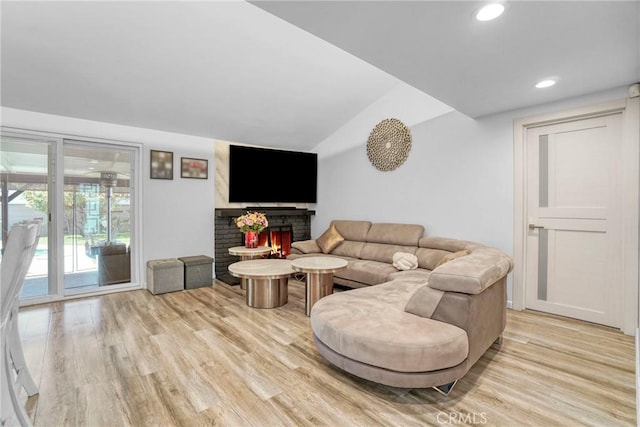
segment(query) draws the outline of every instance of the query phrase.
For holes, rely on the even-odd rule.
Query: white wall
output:
[[[625,97],[628,91],[625,87],[547,105],[489,116],[474,120],[458,112],[452,112],[412,127],[412,149],[406,162],[393,172],[380,172],[371,165],[366,154],[366,138],[355,148],[319,160],[318,202],[312,224],[312,237],[317,237],[325,230],[332,219],[361,219],[376,222],[401,222],[425,225],[427,235],[450,237],[474,241],[497,247],[513,256],[513,225],[514,207],[513,186],[514,174],[513,151],[513,123],[515,119],[545,112],[557,111]],[[508,290],[511,301],[512,285],[510,280]]]
[[[360,145],[361,141],[366,140],[373,127],[382,120],[393,117],[400,120],[409,127],[449,112],[454,111],[451,107],[401,81],[400,83],[390,91],[363,110],[317,145],[314,149],[320,159],[327,157],[354,147]]]
[[[1,125],[43,132],[52,132],[75,136],[76,139],[89,138],[100,138],[139,143],[143,145],[142,196],[142,250],[141,281],[145,282],[145,269],[146,261],[152,259],[198,255],[205,255],[213,257],[214,192],[214,140],[186,135],[45,114],[2,107]],[[149,179],[150,149],[174,152],[174,180]],[[180,177],[180,157],[191,157],[209,160],[209,179],[184,179]]]

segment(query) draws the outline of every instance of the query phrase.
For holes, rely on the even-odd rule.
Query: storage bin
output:
[[[184,264],[184,283],[185,289],[192,289],[207,286],[211,286],[213,282],[213,258],[203,255],[181,257],[177,258]]]
[[[184,289],[184,266],[183,262],[175,258],[166,258],[168,259],[149,260],[147,263],[147,287],[148,291],[155,295],[170,292],[179,291]]]

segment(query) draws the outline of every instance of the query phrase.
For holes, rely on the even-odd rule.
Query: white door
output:
[[[622,194],[622,120],[620,113],[528,129],[526,135],[527,201],[526,214],[528,221],[526,252],[525,304],[528,308],[616,327],[621,327],[623,249],[621,232]]]

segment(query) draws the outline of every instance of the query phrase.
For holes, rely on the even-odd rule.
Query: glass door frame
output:
[[[21,306],[40,304],[55,301],[138,289],[142,289],[142,275],[144,271],[141,265],[143,259],[142,248],[142,171],[143,163],[142,159],[143,147],[142,143],[49,132],[1,126],[0,131],[3,135],[20,138],[48,141],[50,145],[49,154],[49,174],[48,181],[50,186],[49,209],[49,282],[48,286],[49,294],[21,300]],[[89,146],[97,145],[110,148],[122,147],[133,152],[133,158],[130,182],[131,212],[131,282],[85,291],[65,290],[64,279],[64,149],[65,139],[74,144],[85,143]]]
[[[118,284],[109,284],[107,287],[90,289],[74,288],[69,289],[64,287],[64,262],[62,262],[62,284],[65,296],[80,296],[107,293],[111,290],[130,289],[133,283],[137,283],[139,288],[141,283],[139,272],[143,271],[137,268],[139,257],[138,242],[140,241],[136,236],[136,232],[139,228],[136,213],[137,202],[140,198],[136,198],[135,191],[139,186],[136,183],[136,171],[140,169],[136,164],[140,156],[141,149],[136,150],[136,147],[121,142],[115,143],[112,142],[106,143],[102,140],[74,137],[72,138],[64,138],[63,143],[63,152],[65,146],[72,146],[112,150],[120,148],[129,151],[132,156],[130,171],[130,182],[131,218],[130,225],[131,229],[130,233],[131,239],[130,250],[131,258],[131,282]],[[63,206],[59,232],[64,236],[64,208]],[[64,238],[61,236],[61,245],[58,250],[64,251]],[[62,181],[64,181],[64,168],[60,168],[62,171]]]
[[[56,154],[58,150],[58,145],[61,144],[62,140],[49,134],[36,133],[19,130],[15,130],[5,127],[0,127],[0,131],[2,137],[15,138],[20,140],[31,141],[35,143],[47,144],[47,199],[48,211],[46,215],[48,232],[47,253],[47,294],[22,299],[20,303],[35,304],[49,302],[57,299],[58,290],[56,284],[55,276],[58,263],[56,250],[58,243],[58,233],[54,231],[56,228],[56,221],[54,213],[58,208],[59,200],[54,196],[55,192],[57,174],[56,167],[57,163]],[[8,218],[3,217],[3,221],[8,221]]]

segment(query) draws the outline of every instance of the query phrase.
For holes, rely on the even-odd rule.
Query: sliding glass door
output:
[[[123,147],[113,147],[101,144],[89,144],[79,141],[64,141],[64,281],[65,289],[73,292],[131,282],[131,176],[133,168],[134,150]]]
[[[1,211],[0,218],[2,233],[2,246],[0,252],[3,254],[9,231],[13,225],[26,221],[38,218],[42,220],[41,236],[32,262],[27,274],[22,293],[23,298],[44,296],[54,292],[49,281],[49,267],[50,255],[53,245],[49,217],[51,196],[52,154],[55,148],[55,142],[45,139],[11,136],[2,134],[0,141],[0,179],[1,183],[0,196]]]
[[[136,223],[136,195],[134,188],[140,153],[140,145],[92,140],[73,140],[52,136],[8,131],[2,127],[0,150],[0,190],[2,239],[1,253],[4,249],[9,231],[14,224],[37,218],[43,218],[43,226],[37,250],[23,288],[22,297],[37,303],[48,299],[81,294],[103,292],[138,286]]]

